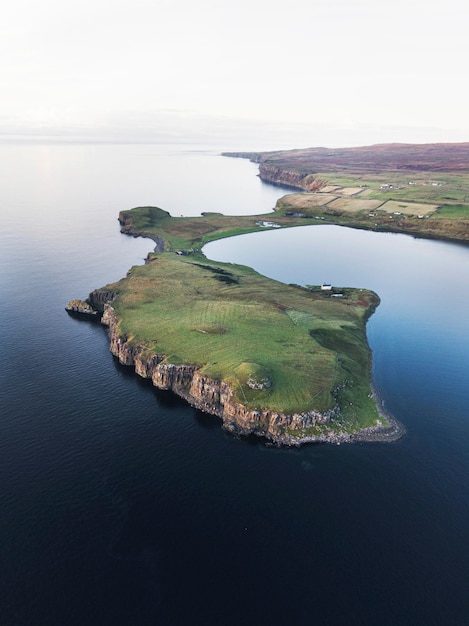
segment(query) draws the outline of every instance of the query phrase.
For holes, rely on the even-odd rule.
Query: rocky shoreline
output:
[[[332,443],[339,445],[342,443],[392,443],[398,440],[406,434],[405,426],[394,417],[390,412],[385,409],[383,402],[373,383],[371,385],[373,398],[375,402],[379,415],[388,423],[387,427],[383,424],[379,424],[375,426],[362,429],[352,433],[340,432],[332,432],[325,433],[316,437],[305,437],[299,438],[291,437],[286,441],[279,442],[279,445],[298,446],[307,443]]]
[[[356,433],[356,441],[367,441],[371,442],[375,441],[382,442],[391,442],[396,441],[406,434],[406,427],[398,420],[385,408],[384,403],[373,382],[371,382],[372,395],[376,405],[379,415],[385,419],[388,422],[389,426],[385,427],[384,426],[366,429],[363,430]]]

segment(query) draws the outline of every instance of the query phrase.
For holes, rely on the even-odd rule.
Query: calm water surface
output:
[[[253,163],[217,157],[216,152],[193,147],[1,145],[0,324],[2,362],[0,372],[0,624],[7,626],[280,624],[361,625],[467,624],[469,430],[468,387],[469,365],[469,248],[326,226],[263,233],[212,243],[205,250],[211,258],[245,263],[278,280],[303,284],[324,282],[373,288],[383,301],[367,327],[374,356],[374,376],[388,408],[407,426],[408,436],[392,445],[313,446],[291,451],[272,449],[255,440],[236,441],[222,431],[217,420],[191,409],[170,394],[159,392],[116,363],[108,351],[107,336],[99,326],[67,317],[63,304],[124,275],[132,264],[143,262],[151,243],[119,235],[118,210],[151,203],[180,216],[212,211],[236,214],[269,211],[283,190],[261,184]]]

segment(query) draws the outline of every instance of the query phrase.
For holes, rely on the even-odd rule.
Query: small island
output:
[[[109,328],[111,350],[121,363],[133,367],[138,375],[151,380],[156,387],[176,393],[197,409],[222,418],[224,428],[236,435],[258,435],[277,445],[298,445],[310,442],[395,441],[404,433],[404,427],[384,410],[371,382],[371,355],[366,336],[366,322],[379,304],[379,296],[368,290],[332,285],[309,286],[287,285],[264,277],[248,267],[211,261],[201,251],[208,241],[261,230],[327,223],[464,242],[469,242],[469,144],[432,144],[419,146],[394,144],[337,150],[321,148],[263,153],[228,153],[224,156],[248,158],[260,164],[259,175],[263,180],[302,191],[279,198],[274,213],[250,216],[225,216],[219,213],[206,213],[198,217],[176,218],[158,207],[139,207],[119,214],[122,233],[151,238],[157,244],[144,265],[131,268],[124,279],[92,292],[85,301],[72,300],[66,308],[71,314],[98,319]]]

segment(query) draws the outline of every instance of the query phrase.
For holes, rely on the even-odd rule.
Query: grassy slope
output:
[[[212,262],[197,252],[185,256],[167,252],[152,257],[148,265],[133,267],[127,277],[110,287],[119,294],[113,304],[120,320],[118,332],[134,343],[147,346],[150,353],[167,354],[167,362],[196,364],[210,377],[229,381],[242,404],[258,409],[264,408],[289,413],[312,410],[325,411],[334,407],[337,400],[343,409],[341,427],[350,430],[375,424],[378,416],[374,403],[369,396],[370,355],[365,333],[366,318],[378,303],[377,295],[364,290],[343,290],[344,298],[332,298],[330,293],[310,290],[273,281],[245,267]],[[230,218],[214,214],[205,218],[173,218],[159,209],[145,207],[126,212],[124,230],[155,237],[165,237],[168,248],[177,247],[183,249],[197,248],[216,232],[218,237],[233,232],[256,229],[255,223],[260,217]],[[267,377],[273,385],[262,389],[252,389],[247,385],[248,379],[262,380]],[[284,219],[286,224],[293,225],[299,220]]]

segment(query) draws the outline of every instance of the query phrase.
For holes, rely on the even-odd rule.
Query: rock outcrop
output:
[[[293,170],[281,168],[276,166],[265,163],[261,163],[259,167],[259,175],[262,180],[270,183],[310,192],[319,190],[325,183],[325,182],[317,178],[312,173],[305,173]]]
[[[72,314],[79,316],[84,316],[94,318],[98,318],[99,314],[88,301],[83,301],[78,299],[74,299],[69,302],[65,307],[66,311]]]
[[[119,213],[118,220],[121,226],[120,232],[124,234],[130,235],[134,237],[145,236],[140,232],[138,232],[133,229],[129,212],[124,210]],[[164,252],[165,248],[165,240],[160,237],[151,237],[155,244],[154,253]],[[169,217],[171,217],[169,213],[165,211],[160,211]]]
[[[102,315],[104,311],[105,304],[112,302],[116,297],[117,293],[111,290],[104,288],[93,290],[88,296],[87,301],[98,313]]]
[[[277,166],[269,162],[269,156],[276,153],[267,152],[263,153],[239,152],[223,152],[222,156],[238,158],[245,158],[255,163],[259,163],[259,177],[266,182],[284,187],[288,187],[305,191],[316,191],[327,183],[319,179],[310,171],[306,172]]]
[[[235,158],[241,158],[248,159],[252,162],[259,163],[263,161],[268,153],[244,152],[222,152],[221,155],[223,156]]]

